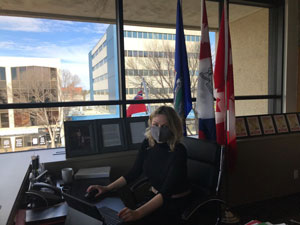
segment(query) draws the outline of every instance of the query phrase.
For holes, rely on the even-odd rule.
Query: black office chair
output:
[[[188,208],[185,211],[182,216],[183,221],[187,224],[196,224],[201,222],[201,224],[218,224],[221,218],[221,206],[226,203],[219,198],[219,194],[224,156],[223,151],[220,146],[216,143],[188,137],[183,137],[183,143],[186,148],[188,157],[187,161],[188,173],[188,179],[191,185],[192,193],[194,201],[190,203]]]
[[[204,224],[211,225],[218,224],[221,218],[221,206],[226,203],[219,198],[219,192],[223,163],[223,152],[218,144],[211,142],[189,137],[184,137],[182,142],[186,148],[188,157],[187,161],[188,173],[188,179],[191,185],[193,200],[188,206],[182,215],[182,224],[191,224],[195,225],[200,224]],[[130,187],[134,197],[137,202],[141,191],[148,188],[147,179],[143,178]]]

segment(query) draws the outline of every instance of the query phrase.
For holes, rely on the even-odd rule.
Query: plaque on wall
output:
[[[243,117],[237,117],[236,120],[236,136],[239,137],[247,137],[248,135],[247,129],[246,127],[245,118]]]
[[[248,127],[249,132],[249,136],[257,136],[262,135],[262,132],[259,121],[258,116],[248,116],[250,117],[246,117],[246,119]]]
[[[286,114],[286,116],[288,124],[290,131],[291,132],[296,132],[300,131],[300,127],[298,118],[296,113],[288,113],[290,114]]]
[[[278,114],[280,115],[273,115],[273,119],[274,119],[277,132],[278,133],[287,133],[289,132],[288,127],[285,116],[282,114]]]
[[[276,133],[272,118],[272,116],[270,115],[262,115],[264,116],[260,116],[260,118],[262,126],[263,134],[267,135],[271,134],[275,134]]]

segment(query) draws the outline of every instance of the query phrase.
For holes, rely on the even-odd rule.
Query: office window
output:
[[[255,7],[230,4],[230,10],[247,10],[255,12],[237,20],[230,21],[230,27],[232,46],[232,54],[234,78],[235,92],[235,96],[244,96],[273,95],[281,93],[280,85],[277,85],[276,76],[270,75],[268,70],[269,66],[269,10]],[[239,101],[236,105],[236,116],[244,115],[274,113],[273,107],[269,107],[269,104],[273,104],[274,100],[271,99],[267,100],[251,100]],[[256,21],[260,20],[259,27],[256,22]],[[254,29],[256,30],[255,34],[251,31]],[[261,35],[255,35],[259,33]]]
[[[18,36],[13,35],[6,41],[13,41],[18,47],[15,57],[24,57],[22,62],[8,67],[2,64],[4,58],[0,59],[0,67],[11,72],[11,77],[4,77],[0,71],[0,103],[4,104],[7,115],[0,116],[2,126],[12,125],[9,129],[12,133],[23,128],[27,131],[21,134],[15,133],[14,137],[1,138],[1,153],[5,149],[13,150],[14,143],[18,143],[19,147],[23,144],[22,150],[37,148],[56,147],[64,146],[63,136],[59,130],[55,131],[59,136],[50,141],[51,126],[60,128],[63,120],[81,120],[97,117],[115,116],[120,117],[121,111],[118,105],[103,105],[102,100],[109,101],[119,100],[118,104],[127,104],[125,99],[120,99],[119,83],[118,64],[116,53],[116,27],[113,23],[114,13],[102,12],[103,18],[110,14],[110,24],[105,24],[17,17],[12,19],[19,22],[13,27],[22,27],[26,19],[35,20],[40,24],[40,32],[31,32],[31,35],[38,33],[45,38],[41,40],[35,36],[32,40],[27,37],[29,30]],[[274,43],[269,43],[274,35],[269,26],[274,24],[268,8],[264,8],[234,4],[230,4],[229,14],[232,45],[232,50],[236,97],[250,96],[258,99],[249,100],[237,100],[236,105],[237,115],[244,115],[273,112],[271,109],[276,99],[271,98],[259,99],[261,95],[266,96],[277,95],[280,99],[282,82],[270,71],[274,66],[271,59]],[[167,28],[173,21],[161,21],[164,17],[156,17],[154,21],[138,21],[143,17],[136,16],[130,8],[125,8],[124,13],[125,30],[128,21],[144,24],[164,24],[164,27],[151,27],[135,28],[130,25],[130,30],[124,32],[125,39],[126,99],[134,99],[138,92],[142,90],[144,99],[156,99],[160,101],[173,98],[174,78],[175,26]],[[198,64],[192,62],[198,59],[200,30],[186,30],[187,40],[186,44],[188,49],[191,78],[192,97],[195,97]],[[213,33],[217,31],[219,18],[219,1],[207,1],[211,37],[212,50],[214,62],[218,34]],[[43,120],[38,110],[33,103],[50,103],[63,102],[63,106],[70,106],[69,102],[80,105],[73,107],[55,107],[46,109],[47,121]],[[40,79],[31,79],[33,84],[41,84],[34,90],[26,85],[28,78],[35,74],[40,74]],[[29,103],[29,109],[11,108],[7,103]],[[100,106],[86,106],[86,101],[97,101]],[[90,20],[99,21],[99,17],[91,13]],[[7,50],[0,45],[0,51],[5,55]],[[11,87],[7,87],[6,80],[12,80]],[[191,115],[188,121],[195,121],[196,116]],[[36,49],[36,54],[30,54],[29,49]],[[150,109],[155,109],[159,104],[151,104]],[[189,27],[198,27],[200,24],[188,24]],[[48,131],[43,130],[47,123],[50,127]],[[46,141],[41,141],[39,136],[44,136]],[[124,7],[128,7],[128,2],[124,1]],[[49,28],[47,32],[42,32],[45,27]],[[60,40],[56,43],[50,42],[55,39]],[[68,31],[68,36],[60,32]],[[75,36],[79,34],[83,34],[79,39]],[[27,40],[24,46],[21,41]],[[31,57],[31,61],[23,60]],[[61,43],[68,43],[67,47]],[[186,19],[189,15],[183,15]],[[192,130],[197,131],[196,126]],[[140,39],[133,40],[132,37]],[[174,19],[176,14],[174,9]]]

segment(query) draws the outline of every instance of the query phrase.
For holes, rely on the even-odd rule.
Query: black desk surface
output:
[[[68,193],[79,198],[83,200],[87,200],[84,197],[85,194],[87,189],[90,185],[107,185],[110,183],[110,179],[108,178],[91,178],[87,179],[73,180],[72,184]]]
[[[105,194],[103,196],[92,201],[84,198],[87,188],[91,185],[95,184],[102,185],[106,185],[110,183],[110,178],[94,178],[92,179],[86,179],[74,180],[70,186],[67,193],[76,197],[80,199],[96,205],[98,208],[102,206],[106,206],[115,210],[119,211],[125,206],[122,201],[118,196],[118,193],[114,192]],[[44,209],[26,210],[26,221],[31,222],[51,219],[66,216],[68,211],[68,207],[65,202],[56,205],[52,207],[48,207]]]

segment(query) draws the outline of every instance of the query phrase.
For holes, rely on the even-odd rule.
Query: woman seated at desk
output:
[[[93,185],[87,189],[88,192],[94,189],[98,190],[98,195],[110,191],[115,190],[135,180],[143,174],[148,178],[151,185],[149,192],[145,197],[143,204],[138,208],[134,210],[126,207],[119,212],[119,217],[123,220],[122,224],[126,224],[131,225],[135,224],[150,225],[165,225],[170,224],[174,225],[179,223],[181,214],[189,200],[190,189],[187,180],[187,155],[185,147],[180,142],[183,135],[181,120],[173,108],[166,106],[161,106],[151,114],[148,121],[149,125],[145,134],[146,138],[143,142],[133,166],[127,175],[122,176],[112,183],[107,186]]]

